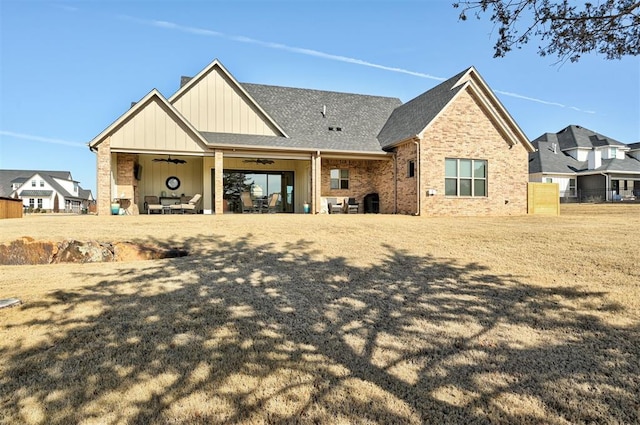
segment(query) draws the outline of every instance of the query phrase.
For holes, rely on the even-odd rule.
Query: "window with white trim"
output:
[[[330,181],[331,179],[330,185],[331,189],[349,189],[349,169],[330,169]]]
[[[469,159],[445,158],[445,196],[473,197],[487,197],[487,160]]]
[[[33,180],[31,182],[31,187],[35,187],[34,188],[36,187],[36,182],[37,181]]]
[[[37,201],[37,208],[42,209],[43,207],[43,200],[42,198],[38,198]]]
[[[33,198],[29,198],[29,207],[33,209],[35,206],[35,199]]]
[[[45,185],[44,184],[44,180],[40,180],[40,186],[42,189]]]

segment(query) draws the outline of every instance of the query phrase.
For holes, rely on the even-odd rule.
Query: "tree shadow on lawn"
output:
[[[50,329],[45,342],[30,347],[17,341],[13,348],[1,352],[0,419],[10,422],[188,423],[361,422],[388,423],[582,423],[639,423],[639,327],[611,327],[579,304],[596,304],[603,293],[587,293],[568,288],[542,288],[529,285],[512,276],[497,276],[482,266],[413,255],[387,247],[388,257],[375,267],[356,267],[337,257],[324,262],[314,259],[312,244],[302,240],[279,251],[272,244],[252,245],[250,235],[233,243],[195,238],[185,244],[202,249],[188,257],[150,262],[142,268],[125,264],[98,284],[71,291],[60,289],[41,305],[27,304],[11,313],[37,308],[55,315],[16,326],[16,334],[23,327]]]

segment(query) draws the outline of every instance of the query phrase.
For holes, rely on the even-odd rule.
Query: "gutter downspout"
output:
[[[421,197],[421,177],[420,169],[421,171],[420,160],[420,143],[414,140],[413,142],[416,146],[416,171],[415,169],[416,177],[416,203],[417,201],[415,216],[420,216],[421,208],[421,203],[420,205]]]
[[[397,188],[398,184],[397,179],[397,148],[395,148],[393,154],[394,166],[393,170],[394,192],[393,214],[397,214],[397,207],[398,197]]]

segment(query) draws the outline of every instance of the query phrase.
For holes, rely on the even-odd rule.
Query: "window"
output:
[[[29,207],[33,209],[35,206],[35,199],[33,198],[29,198]]]
[[[544,183],[553,183],[553,178],[547,177],[545,178],[544,179]]]
[[[330,181],[331,179],[330,185],[331,189],[349,189],[349,169],[330,169]]]
[[[610,147],[610,158],[615,159],[617,155],[617,147]]]
[[[44,180],[40,180],[40,187],[43,188],[44,186]]]
[[[461,159],[453,159],[447,158],[445,161],[445,196],[452,196],[487,197],[487,160]]]
[[[407,163],[407,177],[410,178],[414,177],[415,175],[415,161],[411,160],[410,159]]]
[[[37,207],[40,209],[44,208],[43,207],[43,200],[42,198],[38,198],[37,201]]]
[[[35,187],[34,188],[36,187],[36,182],[37,181],[33,180],[31,182],[31,187]]]
[[[570,178],[569,181],[568,189],[569,191],[569,196],[575,197],[577,193],[576,188],[576,179],[574,178]]]

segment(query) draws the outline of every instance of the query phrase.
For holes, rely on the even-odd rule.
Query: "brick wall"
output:
[[[118,153],[116,163],[116,193],[113,197],[123,197],[129,199],[130,204],[122,206],[130,209],[134,214],[138,209],[138,200],[137,181],[134,174],[134,166],[137,161],[138,154],[130,154]]]
[[[413,214],[417,213],[417,198],[418,170],[417,151],[418,148],[414,142],[410,141],[397,147],[396,151],[397,163],[397,174],[396,178],[397,182],[397,213],[402,214]],[[414,177],[408,177],[408,162],[412,160],[415,161],[415,173]]]
[[[396,212],[395,206],[396,198],[394,179],[395,177],[395,164],[393,158],[385,161],[372,161],[372,177],[374,190],[370,193],[378,193],[379,197],[379,213],[392,214]]]
[[[373,177],[379,167],[375,164],[382,161],[351,160],[323,159],[321,165],[321,196],[326,197],[354,197],[360,205],[360,212],[363,212],[363,205],[364,196],[370,193],[377,192],[375,181]],[[330,180],[330,169],[349,169],[349,189],[331,189]]]
[[[527,214],[528,151],[521,145],[515,145],[510,149],[507,142],[486,114],[481,109],[478,102],[467,92],[463,92],[458,97],[428,129],[421,143],[421,178],[422,182],[421,203],[421,215],[512,215]],[[484,159],[488,161],[488,197],[469,198],[444,196],[444,180],[445,158]],[[427,196],[426,191],[431,188],[437,191],[436,196]]]
[[[108,137],[98,146],[97,159],[97,189],[96,210],[98,215],[110,215],[111,211],[110,206],[112,197],[111,194],[111,162],[110,137]]]

